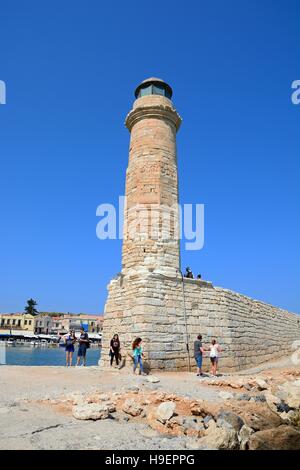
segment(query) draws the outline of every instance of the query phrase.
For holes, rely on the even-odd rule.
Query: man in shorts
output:
[[[194,355],[197,366],[197,376],[202,376],[202,359],[204,351],[204,349],[202,345],[202,336],[199,334],[194,342]]]
[[[83,327],[80,330],[79,345],[77,357],[77,364],[75,365],[79,366],[82,358],[83,364],[81,365],[85,366],[86,364],[86,352],[89,346],[89,340],[88,335],[85,331]]]

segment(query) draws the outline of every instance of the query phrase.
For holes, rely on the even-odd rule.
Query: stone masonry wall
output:
[[[220,370],[236,370],[256,365],[269,360],[273,360],[289,353],[294,339],[300,339],[299,316],[225,289],[213,287],[211,283],[200,280],[184,279],[184,303],[183,302],[182,277],[172,278],[153,273],[146,276],[120,276],[112,281],[109,286],[109,295],[105,310],[101,366],[106,367],[108,363],[109,341],[115,332],[119,334],[122,346],[122,355],[127,357],[126,364],[131,366],[130,353],[131,343],[136,336],[143,337],[146,362],[152,370],[187,370],[188,364],[187,341],[190,349],[190,362],[193,370],[195,367],[193,353],[193,342],[198,334],[202,333],[204,346],[208,346],[213,337],[217,338],[223,350],[220,361]],[[205,367],[209,365],[208,357],[204,362]],[[186,324],[184,314],[184,304],[186,312]]]

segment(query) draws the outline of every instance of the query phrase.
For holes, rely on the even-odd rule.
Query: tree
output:
[[[25,311],[26,313],[34,316],[38,314],[38,310],[34,307],[37,306],[37,302],[31,298],[32,299],[27,300],[27,305],[25,307]]]

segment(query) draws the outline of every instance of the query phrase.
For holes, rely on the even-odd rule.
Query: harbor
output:
[[[0,335],[0,365],[39,366],[63,366],[65,363],[65,342],[62,335],[31,334],[27,332],[15,332],[11,331]],[[90,346],[87,353],[87,366],[94,366],[98,365],[101,353],[101,333],[89,333]],[[77,346],[75,346],[75,351],[73,361],[73,365],[75,365]],[[80,333],[76,331],[76,337],[79,338]]]
[[[8,333],[6,334],[0,334],[0,344],[3,343],[7,346],[51,346],[58,347],[56,346],[64,347],[63,336],[59,335],[47,335],[43,334],[41,335],[13,333]],[[101,347],[102,333],[90,333],[89,336],[90,343],[90,347]],[[79,337],[79,333],[76,333],[76,337]]]
[[[0,357],[3,358],[1,362],[0,369],[3,365],[16,366],[65,366],[65,351],[64,347],[61,347],[59,343],[54,343],[30,341],[23,342],[17,341],[11,341],[3,342],[0,343],[0,348],[5,350],[2,353]],[[87,366],[97,366],[101,355],[101,348],[99,347],[100,343],[92,343],[90,348],[87,352]],[[73,365],[75,365],[76,359],[76,348],[75,350],[73,361]]]

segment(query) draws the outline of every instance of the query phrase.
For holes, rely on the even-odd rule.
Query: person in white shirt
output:
[[[218,364],[219,354],[221,351],[221,350],[220,346],[215,339],[212,339],[212,342],[210,346],[209,345],[210,353],[210,359],[212,366],[212,375],[216,375],[217,373],[217,368]]]

